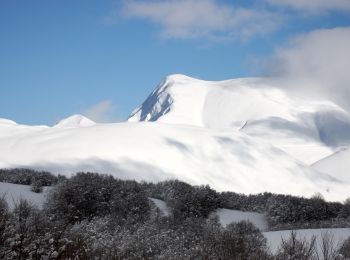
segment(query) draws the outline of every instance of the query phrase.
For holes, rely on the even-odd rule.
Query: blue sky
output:
[[[203,79],[214,80],[260,75],[266,72],[265,61],[283,56],[283,64],[289,64],[284,53],[292,42],[294,50],[305,50],[305,35],[318,43],[325,39],[330,31],[322,32],[322,37],[311,33],[318,30],[343,28],[347,29],[350,25],[350,1],[346,0],[329,1],[323,0],[314,0],[312,5],[308,0],[293,1],[289,0],[229,1],[219,0],[153,0],[115,1],[83,0],[79,1],[57,0],[0,0],[0,118],[7,118],[23,124],[54,124],[57,120],[76,113],[82,113],[98,121],[119,121],[125,119],[147,96],[167,74],[181,73]],[[335,38],[340,40],[330,44],[335,47],[349,38],[339,37],[350,32],[337,30]],[[349,53],[345,43],[343,52]],[[288,72],[292,71],[288,65]]]

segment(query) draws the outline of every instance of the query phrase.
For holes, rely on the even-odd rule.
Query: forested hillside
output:
[[[49,193],[42,209],[38,209],[24,198],[17,202],[13,210],[9,210],[5,196],[0,201],[0,258],[5,259],[286,259],[286,255],[303,254],[309,249],[310,257],[317,254],[315,242],[303,240],[292,236],[283,242],[280,248],[273,255],[269,250],[266,239],[259,229],[249,222],[245,221],[230,224],[225,227],[221,226],[217,215],[213,214],[218,208],[223,208],[264,213],[269,223],[269,230],[300,228],[300,227],[349,227],[350,211],[350,202],[342,203],[327,202],[317,194],[310,199],[269,193],[250,195],[244,195],[231,192],[217,192],[208,186],[193,186],[175,179],[158,183],[150,183],[116,179],[112,176],[94,173],[78,173],[70,178],[58,178],[48,173],[39,173],[24,169],[0,170],[1,181],[30,184],[54,185]],[[333,250],[334,257],[349,254],[349,240],[340,246],[331,243],[327,246]],[[165,216],[149,198],[164,200],[171,213]],[[315,258],[294,258],[298,259],[317,259]]]

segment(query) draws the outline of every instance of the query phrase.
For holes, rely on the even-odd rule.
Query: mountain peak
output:
[[[286,98],[281,91],[270,86],[266,86],[256,78],[244,78],[220,81],[207,81],[193,78],[180,74],[174,74],[166,77],[143,103],[140,107],[134,110],[128,121],[157,121],[174,124],[185,124],[215,128],[226,128],[233,124],[239,126],[249,120],[267,116],[290,116],[287,106],[280,104]],[[263,108],[263,109],[256,108],[256,104]],[[216,113],[227,115],[223,117]],[[267,109],[263,107],[271,107],[271,109]]]
[[[96,124],[95,122],[82,115],[78,114],[75,114],[59,121],[56,125],[54,125],[55,128],[68,127],[82,127],[91,126]]]
[[[174,81],[176,82],[187,81],[191,80],[190,81],[200,80],[183,74],[171,74],[165,77],[165,81]]]
[[[272,144],[282,148],[287,152],[303,162],[310,163],[314,162],[323,156],[331,153],[333,149],[341,145],[350,145],[350,115],[334,103],[327,101],[314,100],[307,97],[298,96],[279,86],[280,82],[262,78],[243,78],[220,81],[207,81],[194,79],[184,75],[174,74],[165,78],[143,103],[140,107],[133,112],[128,121],[132,122],[145,121],[154,121],[174,125],[188,125],[220,130],[230,129],[242,132],[264,140],[269,138]],[[306,156],[299,149],[305,150],[305,143],[310,147],[320,147],[321,152],[314,157]],[[280,145],[284,143],[289,145]]]

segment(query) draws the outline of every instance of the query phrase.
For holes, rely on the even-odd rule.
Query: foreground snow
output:
[[[323,235],[328,234],[333,240],[335,246],[337,246],[350,236],[350,228],[332,228],[328,229],[304,229],[296,230],[298,239],[305,239],[309,242],[312,236],[316,236],[317,242],[317,249],[320,253],[320,248],[321,240]],[[272,253],[276,253],[278,249],[281,244],[282,240],[288,240],[291,234],[291,230],[283,230],[281,231],[264,232],[263,235],[267,238],[267,243]]]
[[[10,208],[13,209],[16,203],[22,198],[27,200],[34,205],[40,208],[42,207],[45,201],[47,192],[48,192],[49,188],[45,187],[42,193],[35,193],[30,190],[31,187],[29,185],[25,185],[6,183],[0,182],[0,196],[5,196],[5,198]]]

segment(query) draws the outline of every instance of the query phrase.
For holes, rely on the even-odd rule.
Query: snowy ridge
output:
[[[135,110],[129,119],[130,122],[147,121],[156,121],[161,123],[187,125],[192,125],[216,129],[228,129],[239,130],[262,140],[269,140],[269,142],[307,164],[313,163],[333,153],[337,146],[350,143],[350,115],[338,106],[328,101],[316,101],[294,96],[276,87],[277,82],[261,78],[249,78],[229,80],[216,82],[199,80],[181,75],[171,75],[166,78],[151,94],[141,106]]]
[[[212,128],[240,128],[248,122],[255,122],[259,120],[278,118],[290,121],[297,121],[303,115],[308,113],[313,114],[331,112],[341,117],[349,116],[345,111],[338,106],[328,101],[321,101],[305,100],[299,97],[293,97],[289,94],[274,86],[274,81],[268,80],[261,78],[246,78],[222,81],[205,81],[192,78],[182,75],[170,75],[163,80],[160,85],[156,88],[141,106],[133,112],[129,119],[130,122],[145,121],[157,121],[172,124],[186,124]]]

